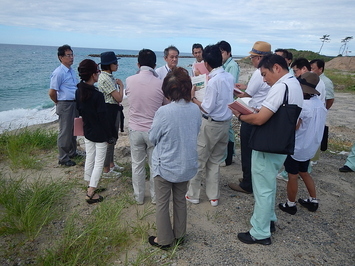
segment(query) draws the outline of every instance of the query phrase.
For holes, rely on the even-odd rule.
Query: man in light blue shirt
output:
[[[49,95],[51,99],[56,105],[56,111],[59,121],[59,132],[57,142],[59,153],[59,165],[72,166],[76,165],[76,163],[70,159],[79,155],[76,150],[76,138],[73,134],[74,122],[74,118],[79,116],[76,108],[75,97],[75,92],[77,88],[78,81],[75,73],[71,66],[73,64],[74,58],[73,51],[69,45],[64,45],[58,48],[58,58],[61,63],[53,72],[51,76]]]

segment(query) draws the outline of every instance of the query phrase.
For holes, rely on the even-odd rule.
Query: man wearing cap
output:
[[[253,192],[255,201],[253,214],[250,220],[252,227],[248,232],[238,234],[238,239],[242,242],[248,244],[254,244],[271,245],[271,232],[275,230],[274,223],[277,219],[275,211],[276,185],[276,176],[278,171],[286,159],[286,155],[252,150],[252,180]],[[288,67],[284,58],[278,55],[272,54],[263,57],[258,66],[265,82],[271,87],[260,109],[257,113],[243,115],[235,110],[231,110],[240,120],[258,126],[265,124],[278,110],[282,104],[287,84],[288,90],[288,103],[296,105],[301,108],[303,103],[303,94],[299,83],[296,78],[289,74]]]
[[[110,51],[101,53],[101,68],[102,72],[99,76],[98,83],[98,87],[100,91],[104,94],[105,102],[107,107],[108,113],[108,117],[110,126],[111,134],[116,141],[112,144],[108,144],[107,149],[106,158],[104,163],[103,176],[105,178],[119,177],[121,173],[115,172],[123,169],[122,167],[115,165],[114,160],[114,149],[116,142],[118,138],[118,124],[119,120],[117,118],[119,111],[119,103],[123,100],[123,95],[124,85],[120,79],[115,79],[112,73],[118,70],[118,59],[113,51]]]
[[[70,45],[64,45],[58,48],[58,58],[61,63],[61,65],[54,70],[51,76],[49,95],[51,99],[56,105],[56,112],[58,116],[59,124],[59,130],[57,142],[59,153],[59,165],[72,166],[76,165],[76,163],[69,159],[76,157],[78,154],[76,150],[76,138],[73,134],[74,122],[74,118],[78,116],[78,112],[76,108],[75,97],[75,92],[77,88],[78,81],[75,72],[71,67],[74,60],[74,55]]]
[[[150,188],[151,202],[155,204],[154,178],[151,165],[152,154],[154,146],[149,140],[148,132],[151,127],[155,113],[163,104],[167,104],[168,100],[164,96],[162,89],[162,81],[154,70],[156,63],[156,54],[151,50],[147,49],[143,49],[139,52],[138,59],[138,65],[139,69],[138,73],[126,79],[126,94],[128,98],[129,110],[129,134],[131,151],[132,167],[132,181],[136,203],[140,205],[144,203],[146,172],[145,165],[147,160],[150,167]]]
[[[258,66],[259,63],[264,56],[271,54],[271,46],[269,43],[261,41],[256,41],[252,49],[249,53],[253,65],[256,69],[253,74],[249,81],[247,86],[243,84],[237,83],[236,87],[240,89],[245,90],[243,93],[236,93],[235,95],[238,97],[252,97],[248,104],[249,106],[258,110],[261,108],[262,104],[270,88],[270,86],[264,81],[259,69]],[[241,158],[243,177],[240,181],[239,184],[235,183],[229,183],[228,186],[232,189],[236,191],[249,194],[253,192],[252,187],[251,164],[251,158],[252,150],[249,146],[249,138],[253,127],[254,126],[245,122],[241,122],[240,133],[241,154]]]
[[[286,203],[280,203],[279,208],[283,211],[293,215],[297,212],[296,201],[296,197],[298,189],[298,175],[300,175],[305,184],[309,194],[309,198],[305,199],[300,198],[298,202],[312,212],[316,211],[318,207],[318,201],[316,197],[316,191],[314,181],[308,172],[307,172],[310,160],[315,154],[321,142],[327,114],[327,110],[319,98],[314,96],[319,95],[319,92],[315,89],[319,81],[319,78],[317,74],[310,72],[306,72],[299,77],[298,79],[301,85],[304,97],[304,100],[302,108],[296,128],[294,155],[288,155],[284,163],[285,169],[288,174],[287,193],[287,199]]]
[[[160,67],[155,70],[158,75],[159,78],[163,80],[167,74],[169,72],[178,65],[179,50],[174,46],[170,46],[164,49],[164,59],[166,62],[166,64],[164,66]]]

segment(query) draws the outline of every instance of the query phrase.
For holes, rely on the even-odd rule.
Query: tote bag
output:
[[[295,141],[295,136],[296,124],[301,110],[302,109],[295,104],[288,104],[288,87],[286,83],[286,88],[284,96],[283,103],[279,108],[275,114],[264,124],[260,126],[254,126],[252,130],[249,142],[249,146],[254,150],[271,153],[282,154],[286,154],[290,155],[294,153]]]

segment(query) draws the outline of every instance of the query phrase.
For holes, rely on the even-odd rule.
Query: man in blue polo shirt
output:
[[[76,138],[73,134],[74,118],[78,116],[78,112],[76,108],[75,99],[75,92],[77,88],[78,81],[75,73],[71,66],[74,60],[74,55],[70,45],[64,45],[58,48],[58,58],[61,63],[52,73],[50,83],[49,96],[56,105],[56,112],[59,118],[59,130],[57,142],[59,153],[59,165],[72,166],[76,165],[76,163],[70,159],[78,155],[76,149]]]

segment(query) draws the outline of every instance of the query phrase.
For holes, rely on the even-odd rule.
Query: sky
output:
[[[58,46],[65,44],[77,47],[138,50],[146,48],[156,51],[162,51],[170,45],[174,45],[182,52],[190,53],[192,43],[200,43],[204,46],[224,40],[232,44],[232,55],[247,55],[256,41],[265,41],[271,44],[273,50],[280,48],[289,48],[319,52],[322,43],[320,38],[324,35],[329,35],[330,41],[324,43],[320,54],[332,56],[338,55],[342,44],[341,40],[346,37],[355,36],[355,1],[351,0],[284,1],[278,0],[224,0],[220,1],[216,0],[193,1],[181,0],[170,1],[160,0],[140,0],[118,1],[66,0],[57,1],[49,0],[0,0],[0,43]],[[348,55],[355,55],[355,40],[350,40],[348,44]]]

